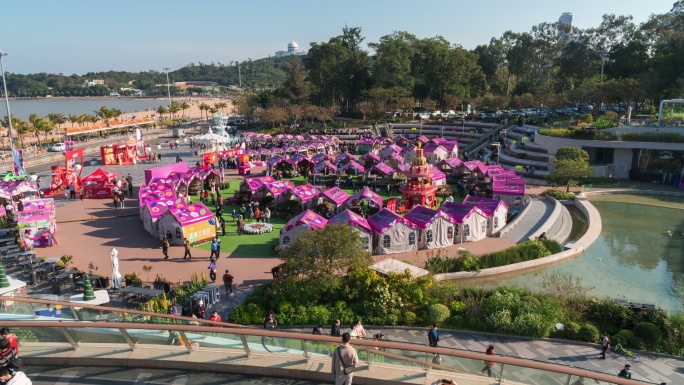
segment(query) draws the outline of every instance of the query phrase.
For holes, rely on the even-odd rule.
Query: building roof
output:
[[[431,222],[437,218],[442,216],[446,217],[445,214],[437,210],[430,209],[423,206],[417,205],[412,208],[404,217],[407,220],[413,223],[421,229],[425,229],[429,226]]]
[[[351,196],[338,187],[333,187],[321,193],[326,197],[332,201],[339,206],[340,205],[345,203]]]
[[[344,172],[350,168],[354,169],[358,172],[361,173],[365,172],[365,167],[361,165],[354,160],[350,160],[347,164],[343,165],[339,170],[340,172]]]
[[[213,213],[201,203],[196,203],[185,206],[179,207],[173,207],[168,210],[178,221],[182,226],[185,226],[191,224],[213,219]]]
[[[307,202],[312,199],[316,198],[321,192],[311,184],[305,184],[307,185],[296,186],[290,189],[291,192],[303,203]]]
[[[484,213],[476,207],[468,205],[451,202],[445,202],[438,210],[442,212],[449,218],[451,222],[456,223],[462,223],[471,216],[475,213],[478,213],[484,217]]]
[[[381,208],[383,205],[383,201],[382,197],[378,194],[374,192],[368,187],[364,187],[363,189],[358,191],[352,195],[348,202],[352,205],[358,202],[363,199],[367,200],[371,203]]]
[[[338,168],[329,161],[325,160],[316,164],[313,169],[314,174],[315,173],[319,173],[323,172],[327,169],[331,172],[336,173],[338,172]]]
[[[492,216],[501,206],[507,210],[509,209],[507,205],[503,200],[491,199],[493,198],[478,197],[469,195],[464,199],[463,204],[474,206],[480,209],[482,212],[488,216]]]
[[[329,225],[336,224],[348,224],[352,226],[363,230],[366,232],[371,232],[372,230],[367,220],[363,217],[350,210],[346,210],[331,218],[328,223]]]
[[[280,233],[282,234],[290,230],[295,227],[301,226],[309,228],[314,230],[323,228],[328,222],[326,219],[311,210],[307,210],[289,220],[285,226],[281,229]]]
[[[367,219],[368,223],[373,230],[377,232],[381,232],[385,229],[390,227],[396,223],[401,223],[412,228],[418,228],[415,224],[411,222],[391,211],[387,209],[383,209]]]

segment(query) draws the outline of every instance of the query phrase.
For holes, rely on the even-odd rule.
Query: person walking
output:
[[[622,370],[618,373],[618,377],[622,378],[631,379],[631,365],[627,364],[626,364]]]
[[[236,210],[233,210],[232,213],[232,221],[235,222],[237,218],[237,214]]]
[[[238,235],[241,236],[243,232],[243,230],[245,223],[241,214],[238,219],[237,224]]]
[[[211,279],[212,283],[215,283],[217,275],[217,267],[215,259],[211,258],[210,261],[210,265],[208,266],[209,272],[209,278]]]
[[[133,197],[133,185],[131,181],[129,179],[128,188],[129,196],[132,197]]]
[[[124,194],[121,190],[119,193],[119,200],[120,208],[126,208],[124,207],[124,203],[125,197],[124,199]]]
[[[216,236],[212,241],[211,244],[211,250],[210,259],[213,259],[215,255],[218,259],[218,244]]]
[[[360,339],[367,336],[368,334],[363,326],[361,322],[361,320],[356,320],[352,326],[350,334],[353,338]]]
[[[221,238],[220,240],[217,236],[216,239],[217,247],[216,256],[216,260],[220,259],[221,245]]]
[[[186,238],[184,238],[184,248],[185,250],[183,258],[185,260],[187,257],[190,261],[192,258],[190,248],[190,243],[188,239]]]
[[[226,227],[226,223],[222,216],[219,218],[219,222],[222,232],[222,236],[224,236],[227,234],[225,233]]]
[[[603,332],[603,335],[601,339],[601,359],[606,359],[606,353],[610,348],[611,342],[607,332]]]
[[[169,258],[168,253],[169,246],[169,242],[167,238],[165,236],[164,239],[162,241],[162,251],[165,257],[163,258],[166,260]]]
[[[122,189],[124,196],[128,196],[128,182],[125,178],[122,183]]]
[[[248,210],[249,218],[250,222],[253,222],[254,220],[254,216],[255,214],[253,209],[251,205]]]
[[[351,337],[350,333],[344,333],[342,336],[342,344],[335,349],[332,355],[332,373],[335,380],[335,385],[352,385],[353,375],[353,371],[358,361],[358,357],[356,349],[350,346]]]
[[[485,365],[481,371],[484,375],[485,370],[490,378],[491,376],[492,378],[492,368],[495,362],[491,361],[484,361]],[[494,356],[495,354],[494,349],[494,345],[490,344],[487,349],[485,353],[487,355]]]
[[[270,224],[270,220],[271,214],[270,209],[267,207],[266,207],[263,213],[264,222]]]
[[[76,197],[76,191],[75,186],[73,182],[72,181],[69,185],[69,199],[75,199]]]
[[[115,209],[118,209],[119,205],[119,194],[115,192],[112,197],[113,201],[113,202]]]
[[[227,268],[222,278],[226,292],[226,296],[228,296],[232,295],[233,291],[232,286],[234,278],[230,273],[229,275],[229,271]]]
[[[428,334],[429,346],[432,347],[437,347],[439,341],[438,328],[436,324],[433,324],[432,328],[429,330]]]
[[[337,337],[341,336],[340,325],[341,323],[339,319],[337,319],[333,324],[331,327],[331,330],[330,335],[333,336],[337,336]]]

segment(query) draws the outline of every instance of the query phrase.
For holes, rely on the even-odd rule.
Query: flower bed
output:
[[[265,223],[252,223],[248,224],[245,224],[243,228],[243,232],[246,234],[258,234],[269,233],[273,231],[273,225]]]

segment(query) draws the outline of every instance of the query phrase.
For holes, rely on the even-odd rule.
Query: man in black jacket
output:
[[[436,324],[433,324],[433,325],[429,332],[428,331],[429,346],[432,347],[437,347],[437,344],[439,340],[439,338],[437,330],[438,329]]]
[[[339,319],[335,321],[331,328],[331,332],[330,335],[339,337],[341,335],[340,330],[340,321]]]

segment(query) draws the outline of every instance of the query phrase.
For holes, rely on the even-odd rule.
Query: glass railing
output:
[[[68,304],[59,306],[63,314],[77,317],[50,320],[33,317],[2,321],[2,325],[11,329],[18,337],[20,355],[26,365],[70,365],[112,366],[163,367],[211,371],[211,365],[216,365],[216,371],[232,371],[247,374],[265,374],[331,382],[331,355],[340,342],[340,338],[280,331],[274,331],[217,323],[211,326],[198,326],[186,324],[189,318],[157,315],[158,319],[168,319],[178,322],[143,323],[127,322],[125,317],[115,320],[117,314],[128,314],[126,310],[101,307],[98,314],[91,307],[88,314],[105,315],[107,319],[89,320],[79,318],[84,305],[78,305],[81,311]],[[378,384],[404,382],[415,383],[416,378],[429,384],[440,378],[451,379],[460,384],[539,384],[552,385],[609,384],[627,385],[648,383],[572,367],[498,355],[494,356],[468,351],[395,342],[368,340],[353,340],[352,344],[357,350],[359,361],[354,377],[366,377],[366,383]],[[1,301],[15,300],[4,309],[4,316],[14,305],[18,315],[32,315],[24,305],[57,309],[59,305],[33,300],[0,297]],[[135,315],[153,318],[148,313]],[[225,365],[236,365],[232,369]]]

